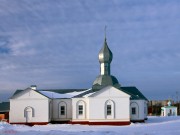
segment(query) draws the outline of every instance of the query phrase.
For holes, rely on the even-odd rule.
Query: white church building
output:
[[[172,106],[172,105],[171,101],[168,101],[167,106],[165,106],[161,107],[161,116],[177,116],[177,107],[176,106]]]
[[[38,90],[36,86],[34,85],[24,90],[17,90],[10,99],[10,117],[9,122],[13,124],[27,124],[32,125],[36,124],[59,123],[83,124],[96,125],[128,125],[132,122],[144,122],[147,118],[147,105],[148,99],[135,87],[122,87],[114,76],[111,75],[110,71],[110,64],[113,58],[113,55],[107,44],[106,37],[102,48],[99,53],[100,70],[100,74],[95,80],[91,89],[76,89]]]

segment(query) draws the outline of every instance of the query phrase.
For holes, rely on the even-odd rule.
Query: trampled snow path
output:
[[[145,122],[147,123],[138,123],[132,124],[128,126],[98,126],[78,125],[58,124],[51,124],[43,126],[38,126],[38,125],[31,127],[23,125],[12,125],[5,123],[0,123],[0,135],[180,135],[180,116],[176,117],[149,117],[149,119]]]

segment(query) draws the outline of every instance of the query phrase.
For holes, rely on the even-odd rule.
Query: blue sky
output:
[[[103,44],[104,38],[104,26],[107,25],[107,41],[109,46],[113,53],[114,57],[111,65],[112,73],[119,81],[122,86],[136,86],[149,99],[163,99],[174,98],[176,91],[180,91],[180,0],[86,0],[1,0],[0,5],[0,97],[0,101],[7,100],[13,93],[17,89],[24,89],[28,87],[32,84],[36,84],[38,89],[75,88],[90,88],[92,84],[99,72],[98,53]]]

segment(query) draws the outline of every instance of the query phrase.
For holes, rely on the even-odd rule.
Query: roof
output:
[[[122,87],[118,90],[120,90],[130,95],[131,96],[131,100],[149,100],[135,87]],[[74,96],[74,98],[78,98],[85,97],[88,95],[89,96],[93,94],[94,92],[94,90],[90,89],[90,90],[80,94],[76,96]]]
[[[160,107],[163,108],[178,108],[175,106],[163,106],[165,107]]]
[[[63,94],[75,92],[78,92],[83,91],[88,89],[45,89],[43,90],[36,90],[39,91],[49,91],[58,93]]]
[[[65,93],[60,93],[52,91],[39,91],[39,93],[41,93],[43,95],[47,96],[48,98],[52,98],[56,99],[59,98],[63,99],[67,98],[71,98],[82,93],[84,93],[84,91],[76,91]]]
[[[72,98],[72,97],[74,98],[87,97],[87,95],[91,95],[92,92],[92,95],[95,91],[92,89],[87,90],[89,89],[47,89],[45,90],[35,90],[39,93],[49,98]],[[131,96],[131,100],[148,100],[136,87],[132,86],[128,87],[121,87],[118,89],[130,95]],[[24,90],[16,90],[16,91],[13,95],[13,96],[23,91]],[[57,93],[59,94],[56,94]],[[72,93],[74,94],[71,94]]]
[[[91,89],[89,90],[84,92],[80,94],[73,97],[74,98],[80,98],[85,96],[86,95],[91,94],[89,93],[93,93],[95,92]]]
[[[76,95],[73,94],[77,93],[77,95],[78,95],[84,91],[88,89],[46,89],[44,90],[34,90],[36,91],[42,95],[46,96],[48,98],[53,98],[51,97],[56,98],[70,98]],[[24,91],[25,90],[16,90],[12,97]]]
[[[21,93],[28,91],[33,90],[35,89],[33,89],[30,87],[29,87],[24,90],[16,90],[14,94],[12,94],[14,95],[9,98],[12,99],[16,97],[20,94],[23,94]],[[38,91],[34,90],[38,93],[48,98],[49,98],[49,97],[43,94]]]
[[[16,90],[14,94],[13,95],[13,96],[18,94],[19,93],[23,91],[24,90]]]
[[[120,85],[117,79],[115,79],[117,78],[111,75],[99,75],[93,83],[92,89],[95,91],[97,91],[105,87],[110,85],[116,87],[116,88],[120,88]]]
[[[130,95],[131,95],[131,100],[139,100],[143,99],[144,100],[148,100],[136,87],[132,86],[133,87],[129,86],[131,87],[121,87],[120,90],[121,90]]]
[[[4,102],[0,103],[0,112],[9,112],[10,108],[10,102]]]

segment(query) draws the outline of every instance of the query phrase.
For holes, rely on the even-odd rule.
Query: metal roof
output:
[[[178,108],[175,106],[163,106],[165,107],[161,107],[161,109],[166,108]]]
[[[122,87],[119,89],[126,93],[130,95],[131,95],[131,100],[139,100],[143,99],[144,100],[148,100],[136,87],[132,86],[128,87]]]
[[[62,94],[70,93],[74,92],[78,92],[88,90],[86,89],[46,89],[42,90],[34,90],[37,92],[41,94],[42,95],[46,96],[47,98],[47,96],[39,92],[40,91],[48,91],[57,93]],[[16,90],[14,94],[12,95],[14,96],[24,91],[25,90]]]
[[[90,90],[87,91],[78,95],[74,96],[73,98],[78,98],[82,97],[86,95],[94,92],[91,88]]]
[[[49,91],[58,93],[63,94],[74,92],[78,92],[88,90],[86,89],[46,89],[42,90],[37,90],[40,91]]]
[[[98,88],[97,89],[93,89],[93,88],[88,91],[86,90],[88,89],[50,89],[40,90],[36,90],[39,94],[39,91],[48,91],[55,92],[60,94],[64,94],[74,92],[86,91],[84,93],[74,96],[75,97],[82,97],[87,94],[94,93],[92,92],[98,91],[103,88],[107,86],[108,85],[98,85],[100,86],[96,85],[97,86],[93,85],[94,88]],[[148,100],[137,88],[133,86],[125,87],[120,87],[119,85],[115,84],[117,86],[113,86],[120,90],[130,95],[131,96],[131,100],[139,100],[143,99],[144,100]],[[25,90],[16,90],[16,91],[13,95],[13,96],[23,91]],[[41,93],[40,93],[40,94],[44,95]],[[114,85],[109,85],[112,86]]]
[[[106,37],[104,43],[104,44],[102,48],[99,53],[99,62],[102,63],[111,63],[112,59],[113,59],[113,55],[107,44]]]
[[[13,96],[18,94],[19,93],[23,91],[24,90],[16,90],[13,95]]]
[[[121,87],[118,89],[130,95],[131,96],[130,100],[149,100],[135,87]],[[75,98],[80,98],[86,95],[94,92],[94,90],[91,90],[87,91],[74,97]]]
[[[93,83],[92,89],[95,91],[97,91],[105,87],[111,85],[109,86],[113,86],[117,88],[120,88],[120,85],[118,81],[114,76],[110,75],[99,75]]]

